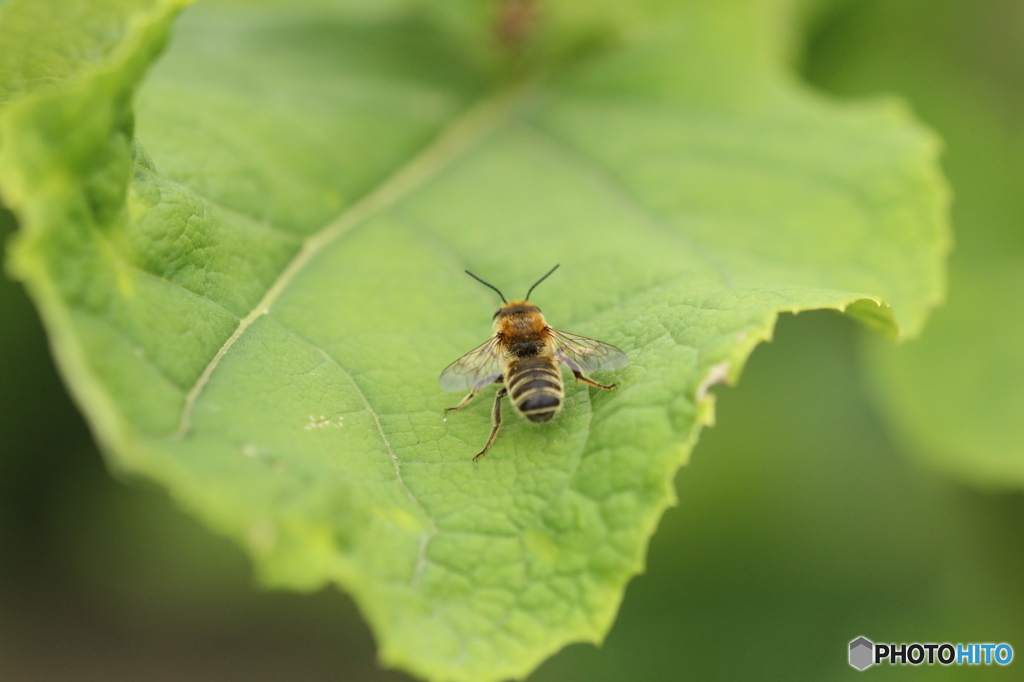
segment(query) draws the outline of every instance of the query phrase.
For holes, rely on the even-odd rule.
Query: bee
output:
[[[560,411],[565,396],[559,362],[569,368],[577,380],[600,389],[613,390],[619,384],[603,385],[583,375],[598,370],[612,370],[625,367],[629,360],[623,351],[607,343],[557,330],[549,326],[539,308],[529,301],[531,292],[560,266],[556,266],[532,285],[524,299],[507,301],[499,289],[466,270],[467,274],[498,293],[504,303],[493,316],[494,336],[480,346],[464,355],[444,369],[439,378],[441,390],[454,392],[468,390],[468,394],[455,406],[446,409],[445,413],[463,408],[486,386],[493,383],[504,384],[496,393],[492,414],[492,430],[484,448],[472,458],[475,462],[490,449],[502,424],[501,399],[510,394],[512,404],[521,415],[533,422],[547,422]]]

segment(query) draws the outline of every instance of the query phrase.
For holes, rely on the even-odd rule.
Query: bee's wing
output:
[[[587,373],[597,370],[612,370],[624,367],[628,364],[629,360],[626,354],[618,348],[609,344],[590,338],[573,334],[558,330],[550,329],[555,341],[555,356],[558,361],[563,363],[571,369],[583,373]]]
[[[441,389],[445,391],[456,392],[472,390],[478,390],[495,381],[502,373],[502,359],[497,335],[475,349],[462,356],[444,369],[440,376],[439,381]]]

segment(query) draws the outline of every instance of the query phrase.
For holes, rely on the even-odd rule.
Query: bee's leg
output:
[[[493,428],[487,441],[482,451],[473,457],[473,461],[475,461],[485,454],[493,444],[502,422],[500,404],[502,399],[507,393],[507,388],[503,387],[497,392],[494,404],[492,415]]]
[[[473,389],[470,393],[465,396],[455,407],[445,408],[444,413],[461,409],[466,405],[479,393],[479,389]],[[503,383],[503,377],[499,376],[493,383]]]
[[[445,408],[444,413],[446,414],[451,411],[459,410],[469,403],[479,392],[477,389],[474,389],[461,400],[457,405],[453,407]]]
[[[573,370],[573,373],[576,379],[583,382],[588,385],[607,390],[614,390],[618,384],[604,385],[596,382],[586,377],[580,371]]]

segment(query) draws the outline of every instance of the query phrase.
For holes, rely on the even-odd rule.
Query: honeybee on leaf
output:
[[[533,290],[560,266],[556,266],[532,285],[524,299],[507,301],[501,291],[467,270],[467,274],[498,293],[504,303],[493,316],[494,336],[444,369],[439,378],[441,390],[454,392],[469,390],[468,394],[455,406],[446,409],[445,413],[463,408],[486,386],[493,383],[504,384],[496,394],[492,414],[493,428],[483,449],[473,457],[474,462],[485,454],[493,444],[502,423],[501,399],[510,394],[512,404],[521,415],[534,422],[547,422],[560,411],[565,396],[559,362],[572,371],[577,381],[606,390],[614,390],[618,384],[602,385],[584,375],[597,370],[612,370],[625,367],[629,361],[625,353],[616,347],[597,340],[561,331],[548,326],[540,309],[528,300]]]

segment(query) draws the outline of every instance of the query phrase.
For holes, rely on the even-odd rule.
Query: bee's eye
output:
[[[492,319],[496,319],[501,312],[501,309],[500,309],[496,311],[493,316]]]

